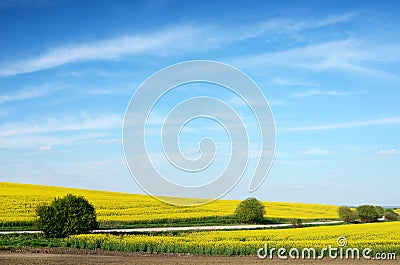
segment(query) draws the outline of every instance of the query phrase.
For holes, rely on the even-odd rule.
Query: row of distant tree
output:
[[[396,221],[399,220],[399,215],[391,209],[385,209],[380,206],[366,205],[362,205],[353,209],[349,207],[345,206],[339,207],[338,211],[340,219],[347,223],[361,222],[365,223],[369,223],[378,221],[378,219],[383,218],[386,220]]]

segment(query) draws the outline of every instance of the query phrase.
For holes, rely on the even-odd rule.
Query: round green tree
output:
[[[369,205],[361,205],[356,208],[356,212],[358,217],[361,221],[362,222],[366,223],[370,223],[375,221],[380,217],[379,214],[376,209],[375,206]]]
[[[235,216],[238,221],[242,223],[255,223],[260,222],[263,220],[265,212],[265,206],[260,201],[255,198],[249,198],[239,203],[235,211]]]
[[[41,205],[36,210],[37,218],[36,223],[39,230],[43,231],[45,237],[52,238],[61,238],[76,234],[87,233],[94,229],[98,228],[98,223],[96,219],[96,214],[94,206],[87,201],[83,196],[77,196],[69,194],[62,198],[57,197],[48,205]]]

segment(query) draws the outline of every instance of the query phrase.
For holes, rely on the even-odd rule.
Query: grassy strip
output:
[[[182,219],[166,219],[154,220],[147,222],[137,221],[139,222],[122,222],[118,221],[112,222],[100,222],[100,229],[125,228],[141,228],[164,227],[179,227],[202,226],[241,225],[237,221],[234,216],[215,216],[213,217],[192,218]],[[291,219],[275,218],[266,219],[256,224],[277,224],[290,223]],[[320,220],[306,220],[309,221],[322,221]]]
[[[174,219],[170,218],[153,220],[145,221],[133,221],[128,222],[120,221],[116,221],[100,222],[100,229],[123,228],[139,228],[162,227],[192,226],[223,225],[229,225],[237,223],[234,216],[212,216],[210,217],[193,218],[179,219]]]
[[[34,221],[19,221],[5,222],[1,222],[0,220],[0,230],[7,231],[18,231],[35,230],[35,226]]]
[[[5,235],[1,235],[0,238],[0,247],[4,248],[9,247],[18,247],[16,248],[25,247],[62,247],[66,245],[65,240],[66,239],[49,239],[45,238],[42,234],[9,234]]]
[[[99,222],[99,229],[116,229],[139,228],[167,227],[198,226],[209,226],[232,225],[241,225],[237,221],[233,215],[229,216],[216,216],[196,218],[176,219],[170,219],[172,218],[146,221],[131,221],[127,222],[121,221],[115,221]],[[0,230],[5,231],[22,231],[37,230],[33,221],[22,221],[20,222],[0,222]],[[257,224],[277,224],[290,223],[291,219],[279,218],[267,218]],[[316,219],[314,220],[307,220],[307,222],[324,221],[330,221],[338,219]]]

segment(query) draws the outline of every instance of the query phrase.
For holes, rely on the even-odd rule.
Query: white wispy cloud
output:
[[[337,70],[365,75],[370,77],[391,78],[399,78],[398,73],[387,70],[382,70],[385,68],[375,66],[376,63],[395,65],[400,59],[400,45],[393,43],[371,43],[365,44],[365,41],[350,39],[347,40],[340,40],[332,41],[316,44],[312,44],[301,47],[276,52],[256,54],[232,58],[229,62],[242,68],[261,68],[267,66],[297,68],[301,68],[316,72],[331,70]]]
[[[46,85],[47,86],[28,88],[16,91],[12,93],[0,95],[0,104],[3,103],[8,102],[25,100],[39,97],[44,96],[59,89],[55,87],[51,87]]]
[[[246,32],[242,32],[238,39],[245,39],[252,38],[267,34],[294,34],[301,31],[329,26],[350,21],[358,14],[354,12],[350,12],[352,13],[338,14],[319,19],[315,19],[303,20],[282,17],[278,18],[273,18],[258,24],[252,25],[250,27],[246,28]]]
[[[295,131],[308,131],[329,130],[347,128],[355,127],[370,126],[376,125],[393,124],[399,124],[400,122],[400,117],[389,117],[391,118],[386,118],[371,120],[361,121],[349,122],[330,124],[320,125],[306,126],[302,127],[284,128],[279,131],[282,131],[292,132]]]
[[[387,150],[381,150],[376,153],[379,155],[400,155],[400,151],[399,151],[395,149],[391,149]]]
[[[95,143],[100,144],[113,144],[118,143],[121,141],[118,139],[112,138],[110,139],[97,139],[95,142]]]
[[[51,152],[55,150],[50,146],[39,146],[37,149],[37,151],[42,152]]]
[[[357,91],[345,91],[327,90],[321,90],[313,89],[315,90],[310,90],[293,94],[294,97],[305,97],[321,95],[330,96],[348,96],[358,94],[361,92]]]
[[[104,114],[90,115],[84,113],[78,116],[73,116],[51,117],[43,118],[37,121],[4,123],[5,124],[0,125],[0,137],[14,136],[24,134],[31,134],[55,132],[89,130],[105,130],[121,128],[122,126],[123,116],[120,114]]]
[[[116,95],[123,94],[130,95],[134,92],[133,91],[132,87],[138,87],[130,85],[125,88],[107,88],[91,89],[87,90],[86,93],[96,95]]]
[[[321,20],[317,21],[316,26],[320,27],[323,26],[327,26],[339,23],[347,22],[351,21],[354,17],[358,15],[358,13],[356,12],[351,12],[349,13],[332,15],[325,18]]]
[[[118,142],[118,139],[111,138],[113,134],[110,130],[117,129],[121,129],[123,117],[121,114],[103,114],[91,115],[84,113],[83,114],[72,116],[49,117],[34,121],[16,122],[11,122],[0,125],[0,148],[19,149],[34,149],[40,152],[49,152],[54,151],[54,147],[58,147],[68,145],[79,142],[83,142],[109,144]]]
[[[53,135],[49,135],[45,133],[40,135],[34,134],[20,134],[13,136],[0,136],[0,149],[4,148],[11,149],[33,149],[40,152],[59,150],[65,146],[69,146],[73,144],[86,142],[93,143],[97,139],[101,137],[107,137],[108,135],[104,131],[100,131],[92,132],[87,131],[83,132],[78,132],[73,134]]]
[[[86,43],[63,45],[50,48],[38,56],[26,59],[17,60],[13,62],[6,63],[0,66],[0,76],[10,76],[25,73],[29,73],[52,68],[69,63],[96,60],[112,60],[120,58],[123,56],[139,54],[152,54],[163,55],[185,50],[204,49],[207,47],[214,47],[220,43],[230,43],[238,40],[256,37],[266,34],[285,34],[297,32],[303,30],[327,26],[345,22],[351,20],[357,13],[347,13],[345,14],[339,14],[324,18],[304,21],[286,18],[274,18],[262,23],[256,23],[245,26],[242,30],[238,29],[233,33],[225,28],[225,26],[210,26],[206,27],[186,26],[188,25],[163,29],[155,32],[145,34],[127,35]],[[200,41],[202,45],[198,45]]]
[[[272,79],[271,84],[277,86],[289,86],[308,87],[315,87],[319,86],[317,83],[313,82],[308,82],[290,79],[288,78],[278,77],[276,77]]]
[[[191,47],[195,47],[195,37],[200,33],[201,29],[189,26],[172,28],[157,32],[145,35],[129,35],[98,41],[96,42],[71,45],[53,48],[39,56],[18,61],[0,66],[0,76],[8,76],[38,71],[55,67],[61,65],[76,62],[94,60],[110,60],[118,58],[125,55],[139,54],[163,54],[168,52]]]

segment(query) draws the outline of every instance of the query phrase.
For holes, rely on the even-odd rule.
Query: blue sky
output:
[[[151,1],[116,1],[112,4],[108,1],[6,1],[0,3],[0,181],[6,181],[144,193],[132,179],[125,163],[121,139],[124,112],[135,89],[152,74],[172,64],[190,60],[214,60],[229,64],[243,71],[255,81],[269,101],[276,123],[276,156],[268,178],[253,195],[247,192],[252,170],[246,173],[240,183],[223,198],[240,199],[253,196],[270,201],[291,201],[353,205],[367,203],[386,205],[399,205],[400,125],[400,22],[398,1],[237,1]],[[229,92],[205,85],[183,87],[164,99],[159,109],[155,109],[152,118],[156,120],[178,100],[200,95],[213,96],[233,105],[251,123],[251,114]],[[196,155],[198,140],[210,133],[216,140],[222,153],[226,154],[226,137],[222,128],[208,121],[194,121],[190,126],[195,132],[183,132],[182,144],[188,155]],[[157,153],[157,136],[147,135],[151,141],[150,149]],[[226,160],[222,154],[216,161],[214,170],[218,171]],[[250,144],[257,149],[257,134]]]

